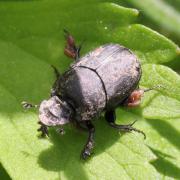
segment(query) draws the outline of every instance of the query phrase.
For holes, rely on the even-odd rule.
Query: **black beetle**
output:
[[[143,132],[131,126],[135,123],[124,125],[119,125],[115,123],[116,118],[115,113],[115,109],[120,106],[134,107],[139,105],[141,97],[146,90],[138,89],[138,84],[141,77],[141,66],[139,61],[135,55],[128,49],[118,44],[105,44],[90,52],[81,58],[80,57],[80,52],[81,46],[77,47],[73,38],[67,31],[65,31],[66,45],[64,52],[66,55],[76,60],[67,71],[62,75],[54,68],[57,78],[51,91],[51,97],[49,100],[45,100],[40,104],[39,113],[40,124],[41,126],[37,131],[41,131],[43,136],[48,135],[48,127],[62,125],[72,122],[78,127],[89,132],[88,139],[81,154],[82,158],[85,159],[91,154],[94,144],[94,135],[95,129],[92,123],[92,120],[99,116],[104,110],[105,114],[105,118],[111,127],[127,132],[134,131],[142,133],[145,136]],[[33,107],[33,105],[23,101],[23,106],[26,108]]]

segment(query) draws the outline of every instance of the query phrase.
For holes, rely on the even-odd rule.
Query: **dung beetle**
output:
[[[85,159],[91,155],[94,144],[94,138],[95,128],[92,123],[92,120],[96,119],[103,112],[105,112],[105,118],[110,126],[121,131],[129,132],[134,131],[141,133],[145,136],[144,132],[133,127],[134,122],[130,124],[120,125],[115,122],[116,118],[115,109],[120,106],[135,107],[139,105],[142,96],[144,92],[150,90],[150,89],[143,90],[138,88],[138,84],[141,77],[141,65],[135,54],[128,49],[118,44],[114,44],[112,43],[103,45],[88,53],[84,56],[80,58],[80,52],[81,46],[76,46],[75,41],[68,31],[65,30],[66,45],[64,51],[65,55],[75,60],[64,74],[60,74],[54,66],[55,73],[57,78],[52,87],[50,99],[42,101],[39,108],[39,120],[40,128],[37,130],[42,132],[42,136],[48,135],[48,127],[55,126],[62,126],[68,123],[73,123],[78,127],[88,132],[88,138],[80,156]],[[23,102],[23,106],[26,108],[35,107],[31,103]]]

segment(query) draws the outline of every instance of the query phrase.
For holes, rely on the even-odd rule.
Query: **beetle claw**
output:
[[[83,152],[81,154],[81,158],[85,160],[89,157],[90,157],[91,153],[89,149],[87,149],[83,150]]]
[[[64,135],[65,134],[65,130],[63,128],[59,128],[55,130],[57,131],[56,132],[60,134],[60,135]]]
[[[146,136],[144,132],[140,130],[133,127],[132,127],[137,121],[136,119],[133,123],[125,125],[119,125],[114,122],[110,122],[110,125],[114,128],[120,131],[127,132],[135,131],[136,132],[141,133],[144,137],[145,140],[146,138]]]
[[[33,105],[25,101],[21,102],[21,103],[24,109],[29,109],[33,107]]]
[[[129,132],[134,131],[140,133],[144,136],[144,139],[146,139],[146,134],[142,131],[133,127],[132,127],[137,121],[136,119],[133,123],[126,125],[122,125],[124,126],[124,130],[125,132]]]
[[[94,142],[93,141],[91,142],[92,141],[88,142],[84,149],[83,150],[81,154],[82,159],[86,160],[87,158],[91,156],[92,152],[91,152],[94,146]]]
[[[131,124],[128,125],[132,127],[138,120],[133,121]]]
[[[141,133],[144,137],[145,140],[146,138],[146,134],[142,131],[138,129],[134,128],[131,130],[139,133]]]

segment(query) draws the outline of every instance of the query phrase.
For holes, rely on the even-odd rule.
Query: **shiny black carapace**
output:
[[[80,52],[81,46],[77,47],[73,37],[65,30],[66,44],[64,51],[65,55],[75,60],[74,62],[64,74],[60,75],[56,68],[54,68],[57,78],[51,91],[51,96],[49,100],[43,100],[40,105],[39,110],[40,127],[37,131],[41,131],[43,136],[48,135],[48,127],[55,126],[61,126],[68,123],[72,123],[89,133],[88,139],[81,153],[82,158],[85,159],[90,156],[94,145],[94,138],[95,128],[91,122],[103,112],[105,112],[105,118],[111,127],[118,129],[118,130],[127,132],[134,131],[142,133],[145,136],[143,132],[131,126],[135,123],[124,125],[120,125],[116,124],[115,109],[120,106],[126,106],[131,107],[138,106],[140,103],[141,97],[145,91],[137,88],[141,75],[141,66],[139,61],[135,55],[128,49],[118,44],[108,43],[97,48],[80,58]],[[24,102],[23,103],[24,107],[28,108],[34,105]]]

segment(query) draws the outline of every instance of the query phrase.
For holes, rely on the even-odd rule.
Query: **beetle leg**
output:
[[[41,131],[41,137],[44,137],[49,136],[48,130],[46,125],[42,124],[39,120],[38,124],[40,124],[40,128],[38,129],[37,130],[37,131]]]
[[[64,54],[69,57],[73,59],[78,60],[80,56],[81,45],[78,47],[76,46],[75,41],[73,37],[68,31],[64,29],[65,36],[66,42],[65,48],[64,50]]]
[[[54,70],[55,76],[56,74],[56,79],[52,87],[50,95],[51,97],[56,96],[58,95],[59,89],[59,80],[61,77],[61,75],[57,69],[57,68],[52,65],[51,66]]]
[[[21,102],[21,103],[24,109],[36,108],[40,106],[39,105],[35,105],[27,102],[25,101]]]
[[[161,85],[157,85],[150,88],[144,89],[135,89],[130,95],[123,103],[124,106],[131,107],[136,107],[140,105],[141,101],[141,99],[144,93],[152,90],[157,90],[158,88],[162,88],[162,87]]]
[[[110,110],[112,111],[106,111],[105,114],[105,118],[111,127],[112,127],[119,130],[120,131],[128,132],[135,131],[144,135],[144,138],[146,138],[146,136],[144,132],[133,127],[132,127],[135,123],[136,121],[133,122],[133,123],[125,125],[120,125],[115,123],[116,117],[115,110]]]
[[[55,66],[51,65],[51,66],[53,69],[56,76],[56,79],[58,79],[61,75],[57,68]]]
[[[123,103],[124,106],[131,107],[136,107],[140,105],[141,101],[141,99],[145,91],[142,89],[137,89],[133,91],[130,95]]]
[[[81,156],[83,159],[87,159],[91,154],[92,149],[94,148],[94,137],[95,129],[93,125],[90,121],[86,121],[85,124],[85,125],[89,133],[88,139],[86,145],[85,145],[83,150],[82,151]]]

